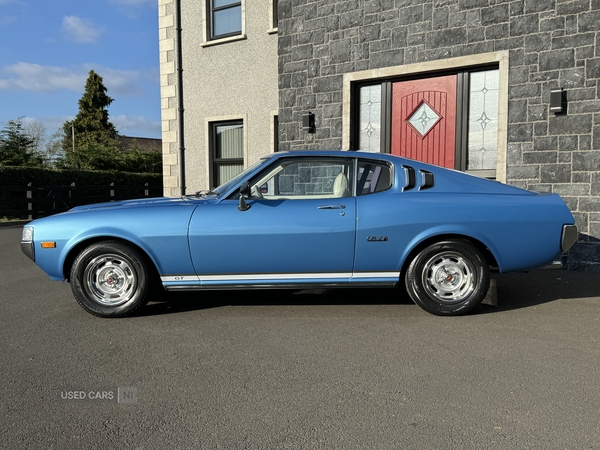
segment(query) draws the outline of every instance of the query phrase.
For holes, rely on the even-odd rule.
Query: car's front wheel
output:
[[[87,312],[100,317],[121,317],[132,313],[148,301],[151,274],[148,269],[145,257],[135,248],[127,244],[117,241],[106,241],[93,244],[86,248],[78,255],[73,264],[70,276],[71,289],[77,301]]]
[[[405,283],[408,292],[413,301],[425,310],[436,315],[458,315],[467,313],[480,304],[487,292],[490,280],[489,269],[484,256],[476,247],[466,240],[457,239],[444,241],[430,245],[418,253],[416,257],[412,260],[405,274]]]

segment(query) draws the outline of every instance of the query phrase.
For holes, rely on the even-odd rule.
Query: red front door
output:
[[[391,153],[437,165],[455,169],[456,104],[457,75],[440,77],[400,82],[393,83]]]

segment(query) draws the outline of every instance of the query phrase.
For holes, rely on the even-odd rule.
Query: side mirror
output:
[[[240,194],[239,199],[238,210],[243,211],[249,210],[250,206],[246,203],[245,199],[250,196],[251,189],[249,183],[245,180],[241,185],[239,190]]]

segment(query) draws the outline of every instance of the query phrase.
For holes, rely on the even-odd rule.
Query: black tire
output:
[[[87,312],[100,317],[121,317],[132,314],[136,310],[148,302],[151,283],[151,272],[147,265],[147,258],[137,249],[127,244],[117,241],[105,241],[91,245],[83,250],[76,258],[71,269],[70,279],[71,289],[77,301]]]
[[[430,245],[421,251],[411,262],[406,272],[405,279],[406,288],[413,301],[423,309],[435,315],[459,315],[468,313],[480,304],[488,291],[490,279],[489,268],[483,255],[476,247],[466,240],[447,240]]]

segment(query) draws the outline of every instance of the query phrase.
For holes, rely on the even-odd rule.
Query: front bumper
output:
[[[34,246],[33,242],[32,241],[24,242],[22,240],[21,245],[21,249],[25,255],[31,259],[33,261],[35,261]]]
[[[22,234],[21,244],[21,248],[24,254],[32,260],[35,261],[35,256],[33,238],[33,233],[34,231],[32,227],[27,226],[23,227]]]

